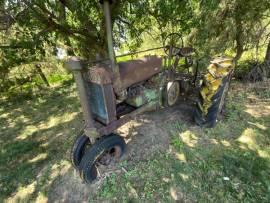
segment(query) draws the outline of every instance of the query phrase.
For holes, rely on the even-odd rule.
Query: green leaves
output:
[[[115,48],[124,52],[138,49],[143,43],[152,47],[159,46],[168,34],[174,32],[179,32],[183,35],[186,46],[193,46],[200,57],[204,57],[227,52],[240,58],[243,52],[256,46],[261,46],[269,34],[270,16],[269,8],[270,4],[269,0],[180,0],[116,0],[111,8],[113,27],[114,44]],[[8,27],[4,30],[0,30],[0,70],[7,70],[20,64],[43,60],[49,57],[54,57],[54,51],[57,46],[67,49],[70,54],[93,60],[97,53],[106,59],[107,53],[105,22],[103,15],[103,9],[98,0],[79,0],[75,1],[69,0],[49,1],[51,0],[14,1],[1,0],[0,5],[0,18],[7,15],[11,20]]]

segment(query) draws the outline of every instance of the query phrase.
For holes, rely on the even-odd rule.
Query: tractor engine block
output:
[[[127,93],[127,99],[124,101],[128,104],[135,107],[140,107],[150,102],[155,102],[159,100],[159,95],[160,95],[159,91],[159,87],[157,83],[155,83],[151,80],[145,82],[132,87],[128,88]]]

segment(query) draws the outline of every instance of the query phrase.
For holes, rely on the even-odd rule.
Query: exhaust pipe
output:
[[[112,2],[112,0],[101,0],[100,3],[103,4],[103,7],[105,18],[106,31],[107,39],[108,52],[111,63],[111,67],[115,76],[114,85],[113,85],[116,92],[117,95],[121,90],[121,84],[120,77],[119,68],[116,63],[115,54],[114,52],[113,41],[112,26],[110,9],[110,5]]]
[[[107,42],[109,57],[111,61],[112,65],[113,66],[115,65],[115,57],[113,45],[112,27],[111,19],[110,8],[110,2],[108,0],[104,0],[103,4],[104,10],[105,20],[106,28]],[[114,68],[114,67],[111,68],[115,69]]]

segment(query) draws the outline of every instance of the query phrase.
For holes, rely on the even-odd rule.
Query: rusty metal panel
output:
[[[86,81],[91,82],[102,85],[103,84],[112,84],[113,82],[113,75],[112,71],[108,68],[104,67],[95,66],[88,69],[84,76]]]
[[[112,122],[112,121],[116,120],[116,101],[112,85],[111,84],[105,85],[103,85],[103,93],[105,98],[104,102],[105,102],[106,109],[108,116],[108,123]]]
[[[156,102],[149,102],[141,107],[122,117],[121,118],[110,123],[109,124],[98,129],[98,132],[103,135],[105,135],[109,134],[115,130],[119,127],[123,125],[129,121],[129,120],[133,118],[137,115],[147,111],[151,111],[157,109],[158,107],[158,103]]]
[[[85,83],[83,79],[81,71],[74,71],[74,77],[76,82],[79,95],[82,108],[84,118],[86,123],[86,127],[89,128],[94,128],[94,124],[91,113],[91,108],[90,103],[87,96],[88,94],[87,89],[85,85]]]
[[[162,58],[155,56],[147,56],[143,58],[136,60],[131,60],[126,62],[122,62],[118,63],[120,75],[121,82],[122,84],[122,88],[124,89],[131,86],[132,85],[148,79],[154,75],[160,72],[161,72],[162,66]]]

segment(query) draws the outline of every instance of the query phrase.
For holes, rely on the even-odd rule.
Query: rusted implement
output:
[[[79,95],[82,108],[85,125],[84,131],[76,139],[72,149],[71,158],[73,165],[79,172],[83,180],[89,183],[96,179],[98,174],[97,170],[99,165],[107,165],[112,161],[121,157],[125,150],[125,143],[122,137],[115,133],[116,129],[127,122],[138,114],[164,107],[175,105],[185,84],[193,84],[197,77],[197,70],[195,80],[192,74],[183,74],[180,70],[182,66],[178,63],[183,58],[185,62],[184,67],[186,70],[192,66],[192,60],[193,48],[189,47],[183,47],[183,40],[180,34],[174,32],[168,36],[175,39],[170,41],[178,41],[180,44],[164,44],[163,48],[166,56],[148,56],[138,59],[117,63],[113,48],[112,29],[110,14],[110,5],[112,1],[106,0],[100,1],[103,5],[105,17],[109,60],[100,61],[96,64],[91,63],[92,65],[75,57],[70,58],[66,63],[66,67],[73,72]],[[227,68],[225,72],[223,70],[225,65],[231,67],[227,60],[223,59],[215,60],[212,65],[216,67],[216,72],[207,74],[219,74],[228,75],[226,71],[231,69]],[[202,89],[201,93],[205,101],[211,100],[216,91],[207,91]],[[208,111],[209,103],[201,103],[197,105],[200,107],[202,112]],[[197,117],[198,124],[205,124],[207,117]],[[217,85],[216,92],[221,83],[222,77]],[[197,115],[201,115],[199,110]]]

